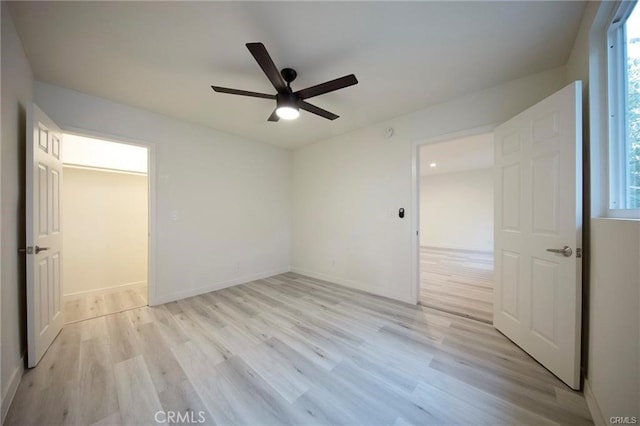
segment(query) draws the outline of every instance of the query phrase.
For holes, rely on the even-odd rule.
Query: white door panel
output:
[[[27,122],[26,189],[27,257],[27,353],[29,367],[34,367],[63,327],[62,304],[62,243],[60,187],[62,178],[61,145],[61,131],[37,106],[32,105],[28,112]]]
[[[581,82],[575,82],[498,127],[495,132],[495,260],[494,326],[502,332],[574,389],[580,387],[581,287],[581,259],[576,256],[581,245],[582,185],[581,152]],[[569,257],[546,249],[561,249],[567,245],[573,252]]]

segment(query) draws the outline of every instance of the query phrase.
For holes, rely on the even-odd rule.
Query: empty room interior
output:
[[[77,2],[1,1],[1,24],[0,399],[3,425],[138,425],[161,424],[289,425],[638,424],[640,417],[640,11],[635,1],[201,2]]]
[[[493,133],[482,133],[476,135],[435,143],[427,143],[419,147],[419,206],[420,276],[419,302],[424,306],[482,321],[492,324],[493,320],[493,185]]]

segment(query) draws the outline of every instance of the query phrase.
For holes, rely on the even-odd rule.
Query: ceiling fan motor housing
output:
[[[297,76],[297,72],[293,69],[291,68],[283,68],[280,73],[285,81],[289,84],[295,80]]]
[[[298,98],[295,94],[291,93],[280,93],[276,95],[277,108],[284,107],[298,108]]]

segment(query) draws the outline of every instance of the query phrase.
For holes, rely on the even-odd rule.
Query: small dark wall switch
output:
[[[405,214],[405,212],[404,208],[400,208],[399,211],[399,216],[400,218],[404,218]]]

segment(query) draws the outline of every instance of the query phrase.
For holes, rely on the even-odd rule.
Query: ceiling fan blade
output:
[[[277,91],[279,93],[287,93],[288,89],[287,85],[263,44],[261,43],[247,43],[246,46],[260,66],[265,74]]]
[[[306,99],[330,92],[347,87],[357,84],[358,82],[354,74],[351,74],[346,76],[335,79],[321,84],[297,91],[295,94],[301,99]]]
[[[274,99],[277,97],[274,95],[260,93],[242,90],[227,88],[215,86],[211,86],[214,91],[220,93],[224,93],[229,94],[246,96],[253,97],[268,99]]]
[[[278,122],[280,117],[277,115],[276,110],[275,108],[273,112],[270,116],[269,115],[268,121],[273,122]]]
[[[330,120],[334,120],[340,117],[339,116],[323,109],[301,100],[298,103],[299,108],[320,116]]]

